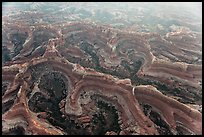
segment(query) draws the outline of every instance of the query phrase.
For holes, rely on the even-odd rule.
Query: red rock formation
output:
[[[75,115],[79,116],[84,113],[82,104],[88,104],[82,100],[80,96],[81,92],[84,91],[89,93],[89,98],[94,95],[99,95],[112,104],[117,108],[121,118],[121,133],[130,134],[158,134],[155,124],[147,117],[144,114],[140,107],[139,102],[147,103],[156,109],[168,124],[173,134],[177,133],[176,129],[179,121],[180,125],[188,129],[189,133],[198,134],[202,134],[201,121],[201,113],[164,95],[152,87],[144,86],[132,87],[130,80],[120,80],[113,77],[112,76],[97,72],[91,69],[84,68],[79,65],[75,65],[60,57],[58,51],[55,49],[54,42],[50,42],[44,56],[40,58],[33,59],[26,65],[22,65],[19,67],[24,67],[24,71],[21,72],[22,77],[16,75],[16,79],[13,85],[16,85],[16,81],[23,81],[23,82],[17,92],[17,95],[15,103],[2,117],[4,121],[3,126],[3,132],[7,132],[12,129],[12,125],[9,120],[21,119],[28,124],[24,124],[22,125],[26,132],[26,133],[37,134],[63,134],[63,131],[52,126],[48,123],[39,121],[36,114],[29,109],[29,100],[26,96],[29,89],[29,81],[28,77],[33,77],[31,72],[29,70],[39,64],[51,64],[53,70],[61,72],[67,77],[70,82],[68,89],[68,94],[66,100],[64,115],[68,116],[71,115]],[[85,123],[90,122],[89,116],[79,118],[79,120]],[[8,98],[11,91],[7,90],[5,96],[4,94],[3,99]],[[46,113],[42,115],[48,115]],[[21,126],[17,124],[16,126]]]
[[[46,134],[50,135],[55,134],[102,134],[111,135],[115,134],[122,135],[127,134],[148,135],[161,134],[165,135],[172,134],[202,134],[202,109],[200,112],[195,109],[202,105],[202,84],[201,72],[202,74],[201,41],[200,34],[191,32],[187,29],[180,29],[174,32],[167,33],[167,36],[161,36],[156,33],[145,33],[129,32],[128,29],[124,30],[114,29],[107,25],[102,26],[94,23],[76,22],[56,22],[57,18],[39,13],[34,12],[32,13],[26,13],[19,19],[15,16],[11,17],[4,16],[2,33],[3,43],[2,50],[4,55],[11,55],[10,57],[4,56],[2,71],[2,130],[3,134],[35,134],[42,135]],[[38,20],[45,18],[53,18],[54,22],[49,24]],[[14,52],[17,46],[23,47]],[[192,103],[199,106],[193,107]],[[12,22],[16,19],[16,23]]]

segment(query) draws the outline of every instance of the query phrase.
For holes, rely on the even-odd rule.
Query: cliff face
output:
[[[101,25],[89,22],[77,22],[45,23],[41,22],[34,25],[30,24],[33,19],[45,18],[44,14],[36,13],[24,13],[24,18],[30,18],[24,22],[16,17],[3,16],[2,36],[3,40],[2,45],[2,128],[2,134],[34,134],[43,135],[66,134],[70,135],[81,134],[86,134],[91,135],[98,134],[115,135],[113,134],[126,135],[153,135],[157,134],[166,135],[195,134],[202,134],[202,76],[202,52],[201,37],[199,33],[195,33],[185,28],[179,28],[162,36],[156,33],[144,33],[127,31],[128,29],[121,30],[109,26]]]

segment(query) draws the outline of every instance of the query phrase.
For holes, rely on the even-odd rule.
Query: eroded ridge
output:
[[[202,134],[201,113],[190,107],[162,94],[154,86],[132,86],[130,79],[119,79],[107,74],[101,73],[89,68],[85,68],[77,64],[71,63],[60,55],[53,45],[54,40],[47,45],[47,49],[42,57],[35,58],[28,62],[22,63],[9,68],[7,66],[3,67],[3,75],[4,81],[10,82],[11,86],[7,89],[2,98],[4,103],[7,108],[2,117],[3,122],[2,128],[3,134],[109,134],[110,132],[113,134]],[[8,101],[13,99],[13,103]],[[98,128],[102,126],[104,128]]]
[[[157,8],[152,12],[151,4],[147,3],[135,6],[134,4],[126,3],[130,8],[124,8],[125,4],[115,3],[106,3],[102,6],[92,3],[87,4],[83,3],[21,3],[25,6],[2,5],[9,10],[4,11],[2,18],[2,134],[10,135],[80,135],[181,135],[202,134],[202,35],[200,28],[203,24],[199,19],[197,9],[193,9],[196,15],[190,16],[189,10],[173,9],[169,3],[162,5],[156,2]],[[192,16],[195,20],[188,18]]]

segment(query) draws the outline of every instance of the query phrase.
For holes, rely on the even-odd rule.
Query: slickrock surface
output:
[[[98,8],[94,3],[87,4],[83,3],[64,3],[54,7],[53,3],[47,3],[48,7],[43,3],[24,3],[24,7],[3,5],[3,9],[11,9],[3,14],[2,19],[2,134],[7,135],[11,134],[42,135],[54,135],[58,134],[73,135],[93,135],[97,134],[110,135],[177,135],[202,134],[202,35],[200,31],[196,30],[191,30],[192,26],[200,25],[190,22],[194,25],[182,23],[185,26],[179,27],[172,24],[166,29],[162,29],[164,26],[157,24],[157,30],[143,31],[144,28],[151,29],[137,24],[130,25],[123,22],[123,18],[127,19],[126,14],[119,10],[114,9],[105,13],[106,9],[96,12]],[[100,18],[98,23],[89,20],[96,18],[95,14],[103,14],[110,16],[112,22],[124,23],[124,27],[119,28],[112,24],[104,25]],[[77,7],[82,10],[82,7],[89,7],[84,14],[70,13],[82,11],[73,10]],[[144,13],[142,7],[138,12],[137,19],[141,18]],[[30,12],[25,6],[32,8]],[[154,18],[162,18],[162,13],[160,16]],[[52,7],[57,9],[52,11]],[[168,16],[173,18],[173,14]],[[76,20],[80,17],[80,21]],[[181,24],[183,20],[179,20]]]

